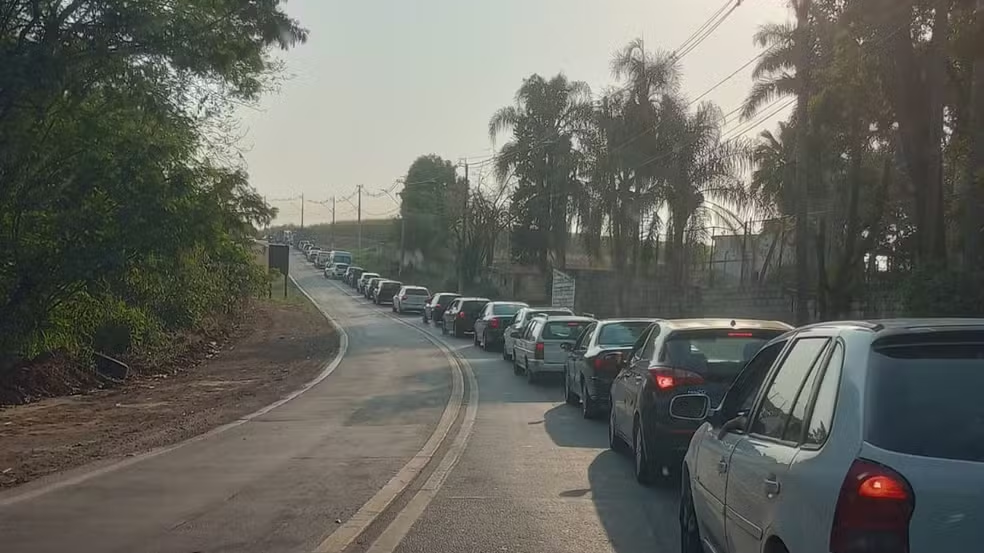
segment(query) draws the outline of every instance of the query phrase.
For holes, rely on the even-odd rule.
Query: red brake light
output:
[[[544,359],[545,346],[543,342],[539,342],[535,344],[535,359]]]
[[[434,308],[441,308],[441,305],[439,304],[435,304]]]
[[[464,319],[466,315],[465,312],[461,311],[458,315],[458,318]]]
[[[403,295],[402,297],[401,295],[401,301],[403,301],[407,300],[408,296],[407,295]]]
[[[492,318],[489,324],[490,328],[494,328],[495,329],[499,328],[499,319],[497,318]]]
[[[578,322],[568,322],[567,325],[569,327],[575,327],[580,326],[580,323]]]
[[[836,508],[830,539],[830,549],[832,553],[847,553],[873,551],[881,553],[909,553],[909,523],[914,507],[914,495],[906,479],[890,468],[870,461],[858,459],[851,466],[842,484]]]
[[[741,337],[750,338],[754,337],[753,333],[749,332],[730,332],[726,335],[729,337]]]
[[[689,371],[665,367],[650,367],[649,372],[659,390],[668,390],[678,386],[697,385],[705,383],[704,378],[699,374]]]

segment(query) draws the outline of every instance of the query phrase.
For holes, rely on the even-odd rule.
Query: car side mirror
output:
[[[670,413],[671,417],[683,420],[696,421],[702,421],[706,419],[710,410],[710,398],[704,394],[683,394],[672,398],[670,405]]]
[[[747,417],[743,416],[738,416],[724,423],[719,430],[717,438],[721,441],[729,432],[745,432],[748,421]]]

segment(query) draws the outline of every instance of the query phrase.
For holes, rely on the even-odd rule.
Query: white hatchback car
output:
[[[684,461],[680,516],[682,553],[959,553],[978,550],[984,543],[984,407],[979,395],[984,386],[984,319],[914,320],[826,323],[800,328],[768,343],[751,359],[721,402],[694,435]],[[709,401],[705,395],[677,397],[670,413],[679,418],[704,419]]]
[[[403,286],[394,297],[392,310],[401,314],[408,311],[423,312],[425,305],[430,298],[430,294],[427,288],[419,286]]]

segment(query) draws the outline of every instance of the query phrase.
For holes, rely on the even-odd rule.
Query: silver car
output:
[[[594,319],[586,317],[564,316],[555,317],[535,317],[522,335],[513,330],[515,340],[513,365],[515,374],[526,374],[528,382],[534,383],[543,375],[549,373],[564,374],[567,352],[561,344],[572,344],[579,338],[581,333]]]
[[[984,407],[979,395],[984,386],[984,319],[916,320],[826,323],[801,328],[769,342],[748,363],[716,409],[711,411],[692,439],[684,461],[681,512],[682,553],[754,553],[777,551],[804,553],[960,553],[977,550],[984,541]],[[704,394],[676,397],[670,415],[684,420],[704,418],[710,401]]]
[[[410,311],[417,312],[423,312],[426,303],[430,297],[430,293],[427,288],[419,286],[403,286],[394,297],[393,304],[393,312],[402,313]]]
[[[508,361],[512,361],[514,357],[515,341],[513,335],[516,331],[521,335],[526,329],[533,317],[538,316],[561,315],[574,315],[573,311],[567,308],[547,307],[524,307],[517,312],[511,324],[504,332],[503,339],[502,358]]]

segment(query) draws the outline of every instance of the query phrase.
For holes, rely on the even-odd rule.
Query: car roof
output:
[[[701,319],[679,319],[659,320],[660,324],[670,330],[726,329],[731,328],[753,329],[787,331],[793,330],[792,326],[786,323],[780,321],[766,320],[744,319],[703,318]]]
[[[377,273],[367,272],[364,272],[362,276],[364,277],[368,277],[368,279],[370,279],[381,276]]]
[[[898,319],[857,320],[832,321],[817,323],[796,328],[795,332],[816,329],[848,329],[872,332],[878,336],[931,331],[950,330],[984,329],[984,319],[980,318],[900,318]]]
[[[619,318],[615,319],[603,319],[599,320],[599,324],[603,325],[623,323],[638,322],[652,323],[657,322],[661,322],[661,319],[651,318]]]
[[[424,289],[424,290],[428,289],[424,286],[418,285],[408,285],[404,284],[403,286],[406,288]]]
[[[541,317],[550,322],[593,322],[597,320],[589,317],[575,316],[569,316],[563,315],[561,316],[555,316]]]
[[[448,295],[457,297],[461,297],[461,295],[454,292],[438,292],[433,294],[436,296],[441,295]]]
[[[390,279],[381,279],[380,283],[378,284],[398,284],[402,286],[402,282]]]
[[[498,305],[521,305],[525,307],[529,306],[525,302],[515,301],[508,301],[498,300],[496,301],[491,301],[490,303]]]
[[[487,298],[477,297],[468,297],[460,296],[454,299],[465,301],[482,301],[489,302],[491,301]]]

